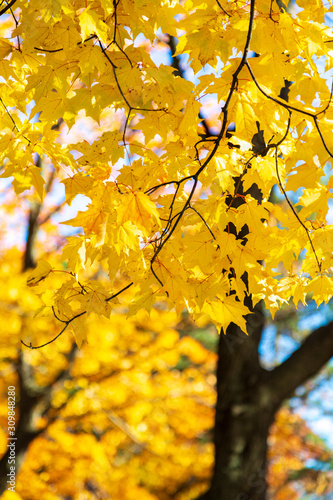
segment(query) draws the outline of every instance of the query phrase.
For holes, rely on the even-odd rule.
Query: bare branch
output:
[[[285,361],[273,370],[266,373],[266,384],[270,386],[274,394],[275,399],[279,402],[286,398],[290,397],[296,389],[299,386],[315,375],[330,359],[333,355],[333,322],[330,323],[315,330],[306,338],[301,346]]]
[[[0,12],[0,16],[6,13],[16,2],[16,0],[11,0]]]

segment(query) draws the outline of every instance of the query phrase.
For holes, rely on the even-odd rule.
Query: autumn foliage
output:
[[[330,2],[297,0],[297,8],[290,14],[280,2],[209,0],[13,0],[0,4],[0,150],[1,180],[7,188],[3,197],[1,231],[5,238],[1,254],[1,314],[2,392],[9,383],[19,383],[27,398],[32,430],[28,459],[22,464],[16,497],[7,500],[68,497],[84,490],[89,498],[157,499],[161,500],[194,498],[207,489],[214,462],[211,430],[214,422],[216,345],[214,325],[224,335],[231,322],[247,333],[247,316],[260,301],[273,316],[282,305],[291,302],[297,307],[312,297],[318,306],[333,297],[331,200],[332,196],[332,83],[326,72],[331,68],[333,32],[323,21],[333,9]],[[281,465],[283,457],[269,480],[278,495],[289,477]],[[15,229],[24,225],[29,218],[25,248],[14,240]],[[324,451],[309,447],[309,456],[326,460]],[[285,414],[281,413],[273,434],[288,432],[279,426]],[[182,72],[172,65],[176,57],[183,66]],[[0,444],[5,451],[5,434]]]
[[[161,298],[179,313],[186,307],[194,318],[207,317],[224,330],[232,320],[246,331],[245,316],[248,311],[242,300],[250,292],[254,303],[262,300],[273,315],[280,304],[292,299],[296,305],[311,293],[318,304],[332,297],[331,262],[331,227],[326,218],[331,197],[331,177],[325,166],[331,155],[331,90],[323,74],[331,54],[331,30],[322,23],[330,5],[313,8],[318,3],[298,1],[300,12],[294,17],[272,2],[261,1],[241,2],[189,1],[183,2],[91,1],[31,2],[19,0],[2,10],[9,15],[2,28],[1,61],[1,160],[5,166],[2,176],[12,176],[16,195],[32,187],[31,195],[42,201],[53,183],[62,182],[68,204],[80,193],[88,198],[88,208],[65,223],[83,230],[69,238],[59,261],[51,264],[46,254],[27,284],[33,286],[65,268],[55,289],[46,284],[47,292],[42,292],[45,315],[57,314],[60,329],[72,329],[80,346],[85,337],[85,320],[92,312],[109,317],[122,290],[132,286],[134,293],[129,304],[129,317],[142,309],[149,311]],[[183,55],[196,78],[193,82],[175,75],[171,65],[156,64],[150,55],[163,32],[178,38],[176,55]],[[218,95],[217,135],[207,135],[199,115],[205,95]],[[287,203],[282,207],[274,205],[269,198],[274,184]],[[107,285],[92,279],[99,264],[110,276]],[[249,232],[246,241],[237,236],[246,224]],[[260,192],[259,198],[250,190],[255,182]],[[248,289],[239,279],[248,273]],[[117,282],[119,275],[125,280],[120,287]],[[235,124],[231,139],[228,129]],[[33,338],[33,345],[40,344],[39,339]],[[83,128],[92,123],[91,132]],[[44,165],[37,164],[37,155]]]

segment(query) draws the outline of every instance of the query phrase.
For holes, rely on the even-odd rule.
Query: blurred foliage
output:
[[[212,473],[213,461],[212,429],[214,424],[216,348],[218,336],[211,324],[196,326],[186,312],[179,318],[160,303],[148,314],[142,311],[134,318],[126,319],[128,297],[122,298],[110,320],[91,314],[86,323],[88,341],[80,351],[67,331],[54,343],[38,350],[21,350],[20,339],[44,342],[57,333],[58,322],[50,316],[34,317],[39,305],[37,296],[25,286],[26,274],[21,273],[22,254],[15,248],[2,253],[0,272],[0,319],[0,424],[0,450],[4,454],[7,444],[7,387],[14,384],[17,395],[17,424],[23,416],[27,422],[20,439],[33,435],[27,448],[23,446],[17,458],[21,463],[17,476],[16,493],[6,491],[1,498],[8,500],[110,499],[175,500],[193,499],[207,488]],[[323,468],[323,464],[329,465],[331,459],[326,447],[308,428],[302,419],[285,407],[279,412],[270,437],[270,467],[269,472],[270,498],[290,500],[300,498],[298,491],[323,493],[331,488],[330,475]],[[27,395],[35,399],[33,404],[26,406]],[[309,467],[310,460],[317,467]],[[51,279],[58,279],[55,272]]]

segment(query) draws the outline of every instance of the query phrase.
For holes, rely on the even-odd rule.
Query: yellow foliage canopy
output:
[[[199,0],[143,2],[139,0],[79,0],[39,1],[18,0],[3,9],[4,20],[0,32],[0,123],[0,160],[4,167],[1,177],[12,177],[16,195],[32,188],[30,196],[42,199],[49,193],[50,182],[64,185],[66,202],[70,204],[77,195],[85,195],[89,207],[66,223],[81,230],[81,234],[70,237],[61,257],[50,265],[48,254],[29,278],[29,285],[37,285],[48,314],[56,311],[66,329],[70,324],[75,332],[83,332],[82,324],[91,312],[109,317],[117,296],[130,287],[136,292],[128,298],[130,315],[163,299],[180,313],[186,306],[195,319],[208,317],[225,331],[231,320],[246,332],[244,297],[251,294],[255,303],[262,299],[272,314],[286,301],[303,302],[310,292],[318,304],[333,297],[331,222],[332,177],[329,163],[333,154],[331,84],[325,79],[325,70],[331,67],[332,31],[323,22],[323,14],[333,10],[329,3],[299,2],[299,14],[286,13],[276,2]],[[167,34],[179,38],[176,53],[195,74],[188,82],[155,55],[169,50]],[[218,111],[214,126],[219,131],[210,135],[201,122],[205,96],[217,93]],[[109,283],[97,289],[93,281],[98,266],[109,274]],[[279,207],[271,201],[272,187],[283,202]],[[51,274],[66,270],[59,276],[57,288],[53,288]],[[249,276],[245,287],[240,281],[245,275]],[[76,333],[81,344],[85,334]],[[47,285],[53,293],[44,295]],[[42,169],[35,156],[43,159]],[[123,286],[117,289],[121,277]]]

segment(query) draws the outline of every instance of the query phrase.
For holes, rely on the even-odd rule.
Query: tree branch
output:
[[[34,251],[34,245],[36,238],[38,230],[38,224],[37,220],[41,209],[41,204],[37,202],[32,202],[30,208],[27,236],[25,252],[24,251],[23,267],[22,271],[24,272],[29,269],[34,268],[36,264],[35,260]]]
[[[290,397],[298,386],[302,385],[307,380],[317,374],[320,369],[328,362],[333,355],[333,322],[330,323],[315,330],[307,337],[299,348],[285,361],[267,375],[266,383],[272,391],[277,402],[282,402],[282,400]]]
[[[11,7],[15,4],[17,0],[12,0],[6,5],[7,6],[3,8],[0,12],[0,16],[6,13],[7,11],[7,10],[11,9]]]

